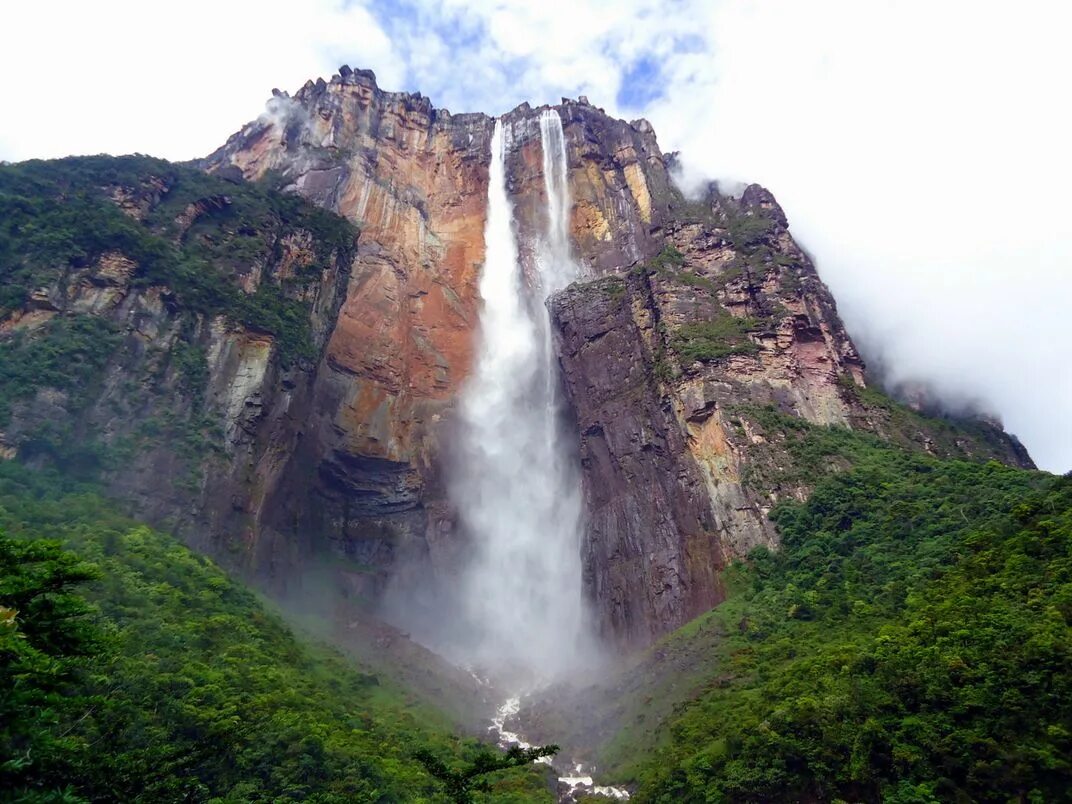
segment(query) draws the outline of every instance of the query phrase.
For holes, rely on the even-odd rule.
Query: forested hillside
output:
[[[1068,801],[1072,743],[1072,480],[990,464],[938,460],[862,445],[845,431],[804,433],[795,452],[799,456],[854,457],[857,465],[820,483],[806,503],[781,505],[772,514],[782,536],[782,552],[757,551],[729,573],[730,600],[671,637],[664,650],[705,644],[703,686],[659,730],[664,746],[637,771],[641,801]]]
[[[55,475],[36,475],[15,464],[2,464],[0,476],[0,800],[32,802],[324,801],[446,801],[444,790],[415,757],[423,751],[456,768],[487,754],[474,742],[451,734],[447,720],[383,677],[366,673],[332,650],[298,639],[264,603],[212,564],[165,535],[122,516],[91,489],[71,485]],[[493,777],[492,801],[551,800],[541,773],[516,770]]]
[[[597,790],[643,802],[1044,802],[1072,799],[1072,480],[1036,471],[1027,450],[990,415],[946,412],[921,387],[905,405],[883,392],[841,319],[835,300],[771,192],[754,183],[731,196],[712,183],[694,200],[674,187],[675,156],[662,153],[649,122],[616,120],[584,98],[492,116],[438,111],[422,94],[381,91],[371,71],[343,68],[329,81],[309,82],[200,163],[100,156],[0,165],[0,802],[577,802]],[[560,744],[555,766],[530,764],[552,748],[497,750],[509,742]]]

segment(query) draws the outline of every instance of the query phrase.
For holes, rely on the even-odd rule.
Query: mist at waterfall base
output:
[[[579,277],[580,269],[569,253],[567,155],[561,120],[555,110],[545,110],[538,119],[546,200],[543,227],[522,244],[507,187],[507,159],[523,138],[535,134],[528,120],[496,121],[491,143],[484,262],[479,283],[481,306],[476,355],[472,374],[461,393],[444,451],[444,470],[449,499],[455,512],[454,534],[463,554],[448,589],[432,595],[433,605],[417,606],[412,588],[404,598],[394,595],[392,614],[418,641],[501,687],[520,692],[568,677],[595,665],[600,657],[583,594],[581,568],[582,490],[575,432],[564,423],[565,408],[546,299]]]

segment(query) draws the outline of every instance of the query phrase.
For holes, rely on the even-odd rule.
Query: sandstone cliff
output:
[[[211,173],[256,179],[267,177],[360,225],[360,245],[349,286],[312,392],[313,418],[307,421],[287,493],[276,497],[282,513],[274,519],[293,523],[295,532],[315,533],[361,564],[384,569],[364,591],[375,596],[395,572],[411,573],[406,587],[420,589],[450,576],[459,558],[438,461],[450,432],[450,407],[471,365],[477,327],[477,284],[481,267],[492,117],[435,109],[423,95],[380,91],[371,72],[344,68],[329,81],[309,82],[292,97],[277,91],[266,116],[242,129],[202,164]],[[567,137],[573,207],[572,225],[577,257],[595,274],[650,256],[661,248],[660,226],[667,218],[671,187],[664,160],[649,125],[614,120],[585,101],[565,101],[558,107]],[[509,183],[526,270],[530,269],[536,235],[544,228],[545,205],[538,110],[526,104],[503,116],[509,145]]]
[[[292,97],[277,91],[264,117],[245,126],[195,170],[151,160],[78,160],[4,168],[9,198],[22,199],[8,210],[0,346],[14,370],[0,408],[4,455],[102,469],[112,490],[153,521],[171,523],[199,546],[283,590],[322,558],[351,601],[374,607],[392,582],[435,605],[437,584],[449,587],[464,551],[443,489],[453,405],[471,367],[476,337],[492,117],[436,109],[422,95],[381,91],[370,72],[343,68],[328,81],[309,82]],[[551,300],[566,393],[576,422],[588,506],[583,555],[585,586],[608,642],[641,646],[720,600],[719,569],[733,558],[777,540],[766,513],[781,498],[806,495],[810,478],[792,475],[786,420],[851,427],[917,450],[1030,464],[1017,443],[986,423],[950,423],[911,414],[866,387],[864,366],[811,262],[789,235],[786,218],[769,192],[753,185],[738,200],[713,191],[700,203],[681,197],[649,124],[612,119],[584,99],[558,104],[566,139],[573,253],[587,278]],[[529,270],[546,212],[538,113],[526,103],[502,117],[509,148],[508,181],[525,270]],[[53,235],[41,239],[24,220],[47,213]],[[297,201],[295,194],[349,221]]]
[[[584,546],[585,581],[606,638],[624,645],[642,645],[711,607],[721,598],[718,569],[758,546],[775,547],[778,536],[767,516],[773,504],[786,497],[803,498],[812,479],[783,472],[793,462],[782,442],[784,425],[763,426],[769,411],[812,423],[868,430],[903,446],[949,456],[991,458],[1031,466],[1022,446],[982,422],[955,424],[914,415],[865,387],[864,365],[838,317],[834,301],[806,255],[791,238],[784,213],[767,191],[753,184],[736,200],[712,190],[701,204],[677,200],[664,231],[665,248],[657,257],[611,276],[570,287],[551,301],[566,385],[577,416],[588,500],[588,520]]]
[[[208,178],[191,169],[141,157],[116,159],[96,157],[8,167],[4,177],[10,238],[0,325],[5,373],[3,439],[7,451],[29,461],[51,461],[70,471],[103,471],[110,487],[130,502],[141,516],[180,528],[203,549],[240,561],[269,547],[258,542],[270,513],[268,503],[301,439],[318,363],[344,300],[358,232],[331,214],[261,189]]]

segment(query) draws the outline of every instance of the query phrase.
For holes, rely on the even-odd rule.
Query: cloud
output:
[[[0,159],[14,160],[102,152],[118,153],[143,152],[179,160],[203,156],[220,145],[242,125],[260,115],[273,87],[294,90],[311,77],[333,72],[344,58],[374,66],[387,84],[400,83],[405,72],[381,26],[365,7],[318,0],[297,4],[277,0],[212,2],[201,0],[164,4],[111,0],[95,3],[61,0],[47,3],[20,2],[7,9],[0,39],[0,83],[5,99],[5,139],[0,142]]]
[[[451,104],[497,112],[526,99],[538,103],[583,93],[613,113],[650,118],[665,150],[679,150],[693,180],[759,181],[775,192],[838,300],[848,328],[891,384],[922,383],[955,409],[969,403],[999,415],[1025,441],[1041,466],[1062,471],[1072,468],[1072,372],[1064,368],[1072,343],[1066,308],[1072,297],[1072,238],[1064,199],[1072,180],[1065,144],[1072,140],[1063,87],[1072,65],[1061,38],[1069,16],[1051,3],[899,2],[684,2],[672,3],[572,1],[568,3],[442,2],[421,5],[420,24],[399,26],[389,10],[380,15],[402,53],[419,53],[422,41],[437,38],[435,61],[410,60],[406,80]],[[451,47],[451,31],[463,9],[470,41],[463,53]],[[442,70],[442,53],[454,53],[454,69]]]
[[[1072,183],[1071,129],[1065,96],[1072,63],[1064,38],[1072,11],[1046,0],[1016,3],[798,0],[617,0],[455,0],[282,3],[278,0],[152,5],[114,0],[90,4],[68,2],[23,4],[8,12],[0,39],[0,74],[8,115],[0,141],[0,160],[94,152],[148,152],[178,160],[204,155],[261,112],[273,86],[292,91],[310,77],[330,75],[340,63],[373,68],[384,88],[419,90],[450,110],[501,113],[526,100],[538,105],[583,93],[613,114],[649,117],[665,150],[680,150],[690,176],[762,182],[775,193],[836,296],[851,333],[894,381],[923,381],[952,399],[979,399],[1024,440],[1040,464],[1055,471],[1072,469],[1072,372],[1067,367],[1072,331],[1065,322],[1072,293],[1072,239],[1065,198]]]

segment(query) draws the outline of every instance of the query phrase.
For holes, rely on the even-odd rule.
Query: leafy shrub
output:
[[[758,350],[758,346],[748,338],[748,333],[757,327],[757,322],[751,318],[738,318],[723,310],[719,310],[715,316],[707,320],[687,323],[678,328],[671,338],[671,346],[684,363],[713,361],[730,355],[753,354]]]
[[[751,252],[773,233],[775,226],[775,221],[760,211],[754,211],[750,214],[739,211],[729,216],[727,226],[730,240],[735,249],[747,253]]]

